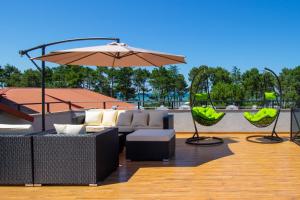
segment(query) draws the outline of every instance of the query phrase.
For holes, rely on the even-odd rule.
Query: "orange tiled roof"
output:
[[[50,112],[59,112],[69,110],[69,101],[71,104],[72,110],[84,109],[95,108],[103,108],[103,102],[106,102],[106,108],[110,108],[113,106],[119,106],[120,109],[133,109],[136,105],[118,101],[117,99],[106,96],[96,92],[91,91],[86,89],[78,88],[46,88],[46,102],[50,102],[50,108]],[[37,103],[41,103],[41,88],[5,88],[0,90],[0,96],[11,102],[18,104]],[[41,113],[41,104],[37,104],[35,105],[24,105],[27,109],[31,109],[34,114],[34,112]],[[51,103],[52,102],[58,102],[56,103]]]

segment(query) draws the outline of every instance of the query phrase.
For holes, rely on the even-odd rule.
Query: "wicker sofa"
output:
[[[140,129],[173,129],[174,125],[174,116],[166,111],[164,110],[122,110],[100,109],[91,109],[87,111],[73,111],[72,124],[86,124],[86,132],[95,132],[100,131],[104,129],[113,127],[117,127],[119,132],[119,154],[123,151],[126,141],[126,135]],[[87,124],[86,115],[91,111],[100,114],[101,116],[97,123],[95,123],[92,125]],[[142,126],[134,126],[134,115],[137,114],[141,114],[141,113],[146,115],[146,123]],[[116,112],[113,118],[108,124],[104,124],[103,121],[106,113]],[[126,114],[128,118],[126,119],[127,123],[126,125],[120,122],[122,114]],[[153,118],[160,123],[151,126],[151,122]],[[123,118],[124,121],[124,115]]]
[[[81,135],[67,135],[49,134],[33,136],[34,176],[34,183],[38,185],[42,184],[49,185],[53,184],[60,185],[97,185],[115,170],[119,167],[118,144],[118,130],[115,128],[111,128],[98,133]]]

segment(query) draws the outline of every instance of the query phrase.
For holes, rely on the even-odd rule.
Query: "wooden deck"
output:
[[[221,146],[209,147],[197,147],[184,144],[184,138],[190,135],[178,134],[176,144],[176,158],[168,163],[158,162],[126,162],[123,155],[121,155],[121,165],[118,171],[111,175],[100,187],[76,186],[53,186],[31,187],[0,187],[0,199],[61,199],[65,200],[72,199],[124,199],[128,200],[135,199],[182,199],[186,200],[201,199],[300,199],[300,146],[288,141],[280,144],[256,144],[245,141],[246,134],[218,135],[225,138],[226,143]]]

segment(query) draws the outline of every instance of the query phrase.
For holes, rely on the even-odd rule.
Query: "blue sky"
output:
[[[121,41],[137,47],[177,54],[186,55],[187,65],[180,65],[180,71],[186,75],[192,67],[204,64],[211,66],[222,66],[230,70],[234,66],[238,66],[243,71],[251,67],[261,67],[267,66],[278,72],[284,67],[293,67],[300,64],[300,1],[282,0],[209,0],[205,1],[195,0],[171,0],[167,1],[157,0],[116,0],[112,1],[90,0],[61,0],[35,1],[31,0],[19,1],[1,1],[0,23],[1,27],[0,38],[0,65],[11,64],[15,65],[21,69],[33,68],[33,66],[25,57],[21,58],[18,54],[18,50],[28,48],[40,44],[68,38],[97,36],[110,37],[120,37]],[[57,46],[48,50],[53,50],[102,44],[107,42],[82,42],[66,45]]]

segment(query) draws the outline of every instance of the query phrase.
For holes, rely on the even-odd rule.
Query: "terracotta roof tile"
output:
[[[69,110],[69,101],[71,104],[72,110],[84,109],[93,108],[103,108],[103,102],[106,102],[106,108],[110,108],[117,105],[121,109],[133,109],[136,105],[118,101],[117,99],[106,96],[96,92],[91,91],[86,89],[76,88],[46,88],[46,102],[58,102],[56,103],[50,103],[50,112],[57,112]],[[2,97],[7,99],[18,104],[37,103],[41,103],[41,89],[39,88],[5,88],[0,90],[0,94]],[[35,105],[24,105],[28,108],[33,110],[37,112],[41,112],[41,104]]]

